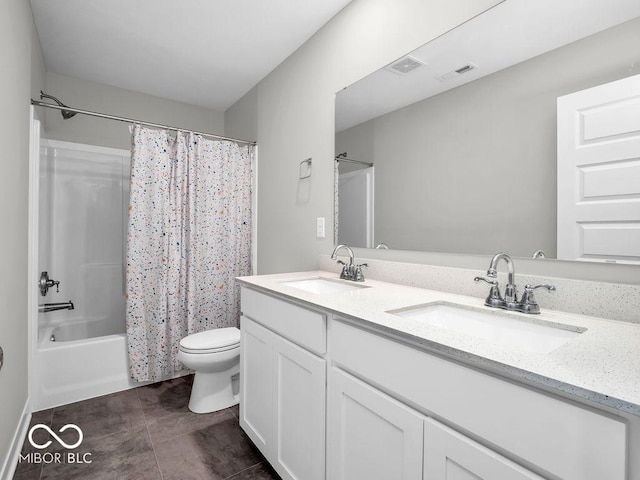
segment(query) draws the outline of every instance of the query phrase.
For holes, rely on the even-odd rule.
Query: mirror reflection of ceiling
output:
[[[636,0],[508,0],[410,53],[408,61],[417,61],[421,66],[405,75],[398,74],[391,68],[383,68],[341,91],[336,98],[336,133],[397,109],[459,86],[629,20],[640,16],[640,1]],[[455,71],[469,65],[473,68],[465,73],[456,75]],[[389,67],[401,61],[407,62],[406,56],[391,63]]]
[[[640,2],[636,0],[612,0],[605,2],[590,0],[508,0],[412,52],[409,59],[401,58],[400,69],[414,61],[422,65],[403,76],[384,68],[337,93],[335,155],[346,152],[349,159],[375,163],[371,189],[362,174],[362,165],[339,161],[340,183],[352,182],[338,201],[338,240],[351,246],[374,247],[382,242],[393,249],[464,254],[490,254],[504,250],[515,256],[530,257],[538,248],[545,251],[547,258],[555,258],[557,246],[557,163],[556,102],[558,97],[640,73]],[[343,222],[347,218],[356,178],[364,179],[361,188],[370,190],[353,205],[369,217],[368,227],[357,229],[357,242],[347,235],[356,222]],[[467,73],[450,73],[469,65]],[[373,208],[361,199],[373,197]]]

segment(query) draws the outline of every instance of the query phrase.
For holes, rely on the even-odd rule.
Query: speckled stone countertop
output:
[[[552,391],[567,394],[615,409],[640,416],[640,325],[543,309],[540,315],[528,315],[484,307],[482,299],[373,280],[357,284],[366,288],[328,293],[313,293],[284,284],[285,282],[305,279],[324,278],[339,281],[335,272],[312,271],[242,277],[237,280],[245,286],[324,309],[334,314],[419,345],[427,351],[441,354],[476,367]],[[428,325],[423,321],[403,317],[387,312],[432,303],[446,303],[535,323],[560,325],[567,330],[587,330],[549,353],[535,353],[481,339],[470,335]]]

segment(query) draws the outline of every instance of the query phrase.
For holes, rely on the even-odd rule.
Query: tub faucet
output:
[[[66,309],[69,310],[74,310],[74,303],[70,300],[69,302],[51,303],[47,303],[38,305],[38,311],[42,313]]]
[[[344,248],[349,253],[349,265],[340,260],[336,261],[343,266],[340,276],[340,279],[350,280],[360,282],[365,281],[364,275],[362,271],[362,267],[368,267],[366,263],[358,265],[354,264],[354,254],[352,250],[348,245],[340,244],[334,248],[330,258],[336,260],[338,251]]]

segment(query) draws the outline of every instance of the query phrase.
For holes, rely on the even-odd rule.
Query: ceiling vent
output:
[[[443,82],[451,80],[477,69],[478,68],[474,63],[469,63],[465,65],[454,70],[437,77],[435,78]]]
[[[405,75],[414,70],[424,65],[424,63],[417,59],[409,55],[408,55],[397,60],[391,64],[385,67],[385,70],[392,72],[399,75]]]

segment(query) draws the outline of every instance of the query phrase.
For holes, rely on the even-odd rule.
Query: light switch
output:
[[[324,238],[325,236],[325,218],[323,217],[319,217],[317,218],[316,227],[316,234],[317,238]]]

